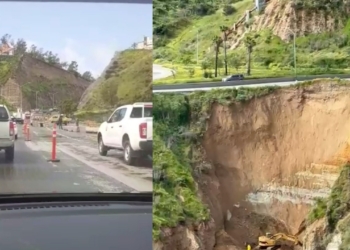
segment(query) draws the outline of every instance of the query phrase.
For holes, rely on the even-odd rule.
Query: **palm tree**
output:
[[[228,33],[229,32],[229,28],[226,26],[220,26],[221,33],[222,31],[223,33],[224,38],[223,40],[224,52],[224,56],[225,72],[226,77],[228,73],[228,69],[227,54],[227,49],[226,45]]]
[[[249,76],[251,73],[251,55],[253,51],[253,49],[256,45],[256,43],[255,36],[254,38],[251,34],[247,34],[245,37],[244,42],[245,46],[247,49],[247,75]]]
[[[213,39],[213,42],[215,46],[215,77],[217,77],[218,67],[218,62],[219,52],[220,46],[222,42],[222,41],[221,37],[217,36],[216,35]]]

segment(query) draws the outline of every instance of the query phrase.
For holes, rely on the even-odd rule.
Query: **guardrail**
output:
[[[227,82],[212,82],[190,83],[177,84],[157,85],[153,85],[153,90],[167,90],[186,89],[205,88],[226,87],[240,85],[264,84],[269,83],[276,83],[291,82],[296,80],[296,77],[286,77],[282,78],[274,78],[252,79],[242,80]],[[321,75],[305,76],[301,76],[297,77],[298,81],[304,81],[323,78],[342,78],[340,79],[350,78],[350,74],[344,74],[340,75]]]

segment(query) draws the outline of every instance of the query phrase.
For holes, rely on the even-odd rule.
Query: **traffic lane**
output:
[[[59,139],[58,140],[62,142],[71,142],[72,140],[80,144],[88,145],[93,148],[95,149],[95,153],[98,153],[98,149],[97,134],[87,133],[85,133],[85,126],[82,126],[80,132],[76,132],[76,131],[71,129],[67,130],[67,126],[63,126],[63,129],[59,129],[57,128],[56,132]],[[151,157],[143,157],[145,158],[138,159],[138,160],[135,165],[136,167],[147,168],[152,168],[152,161]],[[123,162],[123,154],[121,151],[113,150],[112,150],[108,152],[109,157],[110,156],[115,156],[119,161]],[[52,134],[52,127],[47,127],[48,133],[46,136],[51,138]],[[35,127],[34,133],[37,133],[38,131],[42,131],[42,127],[37,129]]]
[[[4,156],[4,151],[0,151],[0,193],[35,193],[68,192],[96,192],[100,191],[99,186],[93,185],[78,175],[74,169],[65,167],[61,168],[57,168],[48,162],[41,152],[33,150],[27,146],[22,137],[15,142],[15,156],[13,164],[6,162]]]
[[[150,162],[148,165],[127,166],[120,158],[121,153],[115,150],[109,151],[107,156],[99,156],[97,143],[93,141],[89,141],[70,137],[62,134],[62,131],[57,131],[57,156],[61,161],[58,165],[70,163],[74,160],[74,165],[76,165],[86,169],[86,171],[94,171],[98,173],[102,176],[105,176],[125,185],[125,186],[137,191],[153,191],[152,175],[152,162],[149,158],[144,160]],[[31,127],[32,141],[26,143],[31,147],[41,151],[49,158],[51,153],[52,145],[52,132],[50,128]]]
[[[159,84],[153,85],[153,93],[156,90],[174,90],[179,89],[206,88],[229,87],[233,87],[237,85],[241,85],[243,86],[255,84],[262,84],[273,83],[277,84],[287,82],[292,82],[297,80],[300,81],[307,81],[315,79],[326,78],[333,78],[350,79],[350,74],[341,74],[339,75],[324,75],[302,76],[298,76],[296,80],[295,77],[268,78],[250,79],[234,81],[224,82],[220,81],[212,82],[185,83],[175,84]]]

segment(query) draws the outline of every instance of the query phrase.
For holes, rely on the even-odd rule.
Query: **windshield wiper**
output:
[[[0,204],[16,203],[47,202],[96,202],[139,202],[152,203],[153,192],[147,192],[131,193],[127,192],[115,193],[105,193],[98,191],[100,192],[88,193],[35,193],[13,194],[0,194]]]

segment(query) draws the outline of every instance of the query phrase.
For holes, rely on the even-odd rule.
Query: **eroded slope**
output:
[[[155,116],[155,123],[163,123],[170,116],[192,117],[188,124],[172,121],[171,129],[167,130],[168,136],[162,136],[165,145],[172,149],[177,142],[176,138],[185,136],[188,153],[183,155],[189,157],[188,169],[197,184],[197,196],[202,200],[204,208],[209,208],[210,218],[194,223],[203,227],[193,227],[194,220],[186,214],[178,219],[184,229],[189,230],[187,239],[194,237],[194,242],[202,247],[172,248],[167,242],[182,238],[175,235],[178,229],[166,229],[168,233],[156,238],[159,249],[222,249],[222,234],[229,238],[230,243],[226,240],[224,246],[243,247],[245,241],[256,241],[258,236],[268,231],[274,233],[281,231],[287,233],[296,233],[307,215],[316,198],[324,198],[328,196],[332,186],[339,175],[340,167],[350,158],[348,141],[350,133],[350,81],[327,79],[304,83],[288,88],[269,88],[214,91],[192,94],[184,99],[188,106],[189,112],[182,110],[176,110],[176,104],[166,106],[165,99],[171,100],[171,96],[161,95],[155,99],[162,98],[163,116]],[[164,202],[170,194],[181,204],[186,202],[177,192],[182,181],[168,186],[172,192],[158,193],[160,203]],[[168,165],[157,147],[154,152],[159,158],[158,162]],[[159,163],[158,168],[163,169],[165,173],[161,183],[167,180],[169,171]],[[170,227],[165,216],[160,223],[163,228]],[[175,178],[177,166],[173,164],[171,175]],[[203,235],[208,239],[214,239],[210,242],[201,240]],[[159,128],[155,126],[155,134],[159,133]],[[169,219],[175,213],[169,213]]]
[[[54,66],[47,63],[41,60],[34,58],[26,54],[18,58],[16,57],[0,58],[0,75],[1,93],[9,103],[16,107],[21,107],[21,91],[23,96],[23,108],[26,110],[36,107],[36,95],[38,98],[38,105],[43,108],[49,108],[56,106],[60,106],[61,102],[68,101],[76,106],[82,94],[90,83],[76,74]]]

